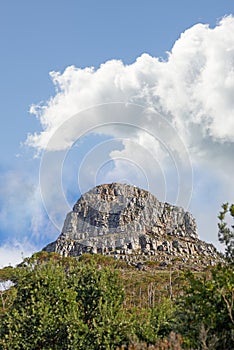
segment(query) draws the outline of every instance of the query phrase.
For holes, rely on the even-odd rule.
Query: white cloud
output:
[[[26,242],[22,242],[12,241],[14,242],[9,242],[1,246],[0,247],[0,268],[4,267],[5,266],[14,266],[19,263],[23,261],[24,258],[31,256],[33,252],[37,251],[38,248],[25,241]]]
[[[150,182],[159,169],[168,169],[168,157],[172,160],[180,173],[179,181],[183,180],[178,186],[185,188],[185,192],[192,189],[188,179],[188,189],[182,175],[189,171],[189,157],[200,173],[208,171],[210,177],[203,180],[205,184],[218,180],[228,198],[234,187],[227,174],[233,174],[234,170],[233,157],[234,143],[234,18],[230,16],[222,19],[213,29],[203,24],[198,24],[185,31],[175,43],[166,61],[162,61],[147,54],[140,56],[133,64],[127,65],[120,61],[114,60],[104,63],[96,70],[92,68],[79,69],[73,66],[67,68],[63,73],[52,72],[51,76],[57,90],[56,95],[43,106],[32,106],[31,111],[41,120],[42,132],[28,136],[27,144],[34,147],[39,151],[46,150],[44,157],[48,159],[42,168],[42,184],[52,208],[55,198],[61,206],[61,212],[68,208],[67,203],[63,201],[59,182],[55,174],[61,172],[62,158],[46,175],[46,170],[53,161],[50,151],[68,150],[76,140],[86,133],[91,133],[111,135],[113,139],[119,139],[123,146],[121,150],[115,145],[105,158],[114,160],[114,168],[108,171],[105,179],[133,177],[130,161],[133,161],[143,168],[146,173],[150,173]],[[152,169],[152,165],[147,159],[149,152],[154,153],[158,163],[158,170]],[[195,205],[195,214],[199,212],[203,194],[200,192],[200,204]],[[220,196],[214,187],[214,200],[220,200]],[[130,166],[124,166],[121,157],[128,160]],[[172,175],[169,171],[167,186],[169,186]],[[160,118],[150,110],[162,114]],[[194,187],[199,181],[194,177]],[[52,184],[57,181],[57,187]],[[213,214],[214,221],[217,213]],[[147,152],[141,152],[145,148]],[[134,148],[134,143],[138,145]]]
[[[57,88],[57,93],[55,97],[50,99],[45,106],[33,106],[30,111],[36,114],[40,119],[43,129],[41,133],[33,135],[29,135],[27,143],[39,149],[45,149],[48,142],[59,126],[78,112],[96,105],[117,102],[126,102],[139,103],[144,106],[152,106],[158,110],[162,110],[166,115],[177,127],[179,131],[185,133],[185,129],[191,130],[193,124],[197,125],[204,136],[209,135],[214,139],[222,142],[227,141],[232,141],[234,137],[234,123],[233,114],[234,102],[233,98],[234,84],[234,18],[230,16],[223,19],[213,30],[206,25],[198,24],[185,31],[176,42],[166,61],[161,61],[146,54],[141,55],[132,65],[124,65],[121,61],[113,60],[102,64],[99,69],[90,68],[80,69],[73,66],[67,68],[64,73],[52,72],[51,76]],[[57,149],[70,147],[76,135],[71,128],[61,136]],[[93,114],[92,121],[102,124],[102,116]],[[75,124],[79,128],[88,121],[80,120]],[[116,115],[110,116],[108,121],[118,121]],[[129,116],[125,116],[126,123]],[[143,126],[146,121],[142,121]]]

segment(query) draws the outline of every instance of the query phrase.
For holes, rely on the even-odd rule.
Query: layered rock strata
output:
[[[68,213],[61,234],[56,241],[43,248],[48,252],[57,252],[65,256],[78,256],[84,253],[98,253],[108,255],[112,255],[117,259],[122,259],[132,262],[142,260],[148,260],[159,261],[163,264],[173,261],[184,261],[193,259],[194,261],[211,263],[220,258],[214,246],[201,241],[198,237],[195,220],[191,214],[180,207],[161,202],[149,192],[134,186],[114,183],[97,186],[80,197],[70,213]]]

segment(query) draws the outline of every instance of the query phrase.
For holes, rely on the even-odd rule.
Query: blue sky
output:
[[[175,127],[190,155],[193,174],[193,184],[189,209],[197,219],[201,238],[217,244],[216,219],[221,202],[233,198],[227,173],[232,171],[233,134],[223,129],[225,122],[219,122],[218,115],[211,112],[213,102],[215,111],[231,114],[226,123],[229,131],[232,127],[230,93],[234,93],[231,80],[225,93],[219,91],[219,85],[212,96],[210,85],[214,86],[212,70],[202,77],[203,90],[213,101],[206,103],[197,86],[192,86],[194,97],[200,100],[191,112],[179,93],[175,101],[167,96],[165,90],[172,89],[171,94],[178,90],[176,82],[185,77],[179,62],[190,62],[189,72],[200,64],[195,62],[195,57],[212,61],[211,52],[217,50],[216,60],[223,63],[216,72],[218,81],[220,74],[233,78],[224,68],[226,60],[232,60],[223,53],[232,49],[231,23],[221,26],[223,35],[230,39],[221,46],[221,29],[216,31],[209,41],[209,30],[195,26],[199,23],[207,24],[210,29],[215,28],[224,16],[234,14],[234,5],[232,1],[143,1],[55,1],[8,1],[0,4],[1,82],[1,159],[0,172],[1,190],[0,265],[19,260],[22,252],[26,255],[36,250],[57,237],[59,231],[51,222],[51,216],[58,217],[57,226],[63,221],[66,207],[54,208],[54,213],[47,216],[48,208],[43,207],[38,180],[40,173],[40,161],[47,142],[40,133],[43,127],[42,122],[46,120],[44,127],[50,138],[67,112],[70,116],[83,108],[93,108],[95,104],[132,101],[146,106],[150,98],[151,104],[161,103],[154,108],[169,116],[175,110],[176,120],[168,119]],[[135,167],[145,169],[147,181],[161,173],[163,167],[167,168],[166,175],[162,176],[150,188],[162,200],[166,194],[158,190],[166,179],[167,199],[176,202],[173,187],[174,171],[158,148],[155,175],[152,169],[146,169],[142,161],[141,150],[154,149],[149,136],[133,131],[127,140],[122,129],[101,131],[97,128],[94,133],[71,140],[75,145],[70,147],[64,162],[63,185],[68,204],[72,205],[79,192],[77,181],[81,169],[82,190],[86,190],[95,182],[82,174],[98,158],[96,173],[99,183],[101,174],[106,173],[105,181],[124,180],[148,187],[140,172],[134,179]],[[157,97],[154,101],[151,94],[140,98],[139,94],[145,86],[153,86],[154,73],[158,84]],[[179,128],[186,114],[194,113],[191,135]],[[204,55],[192,46],[194,34],[204,46]],[[141,146],[138,159],[132,150],[129,139]],[[130,77],[139,84],[139,91],[133,89],[130,81],[123,81],[123,76]],[[33,104],[45,107],[35,114],[28,113]],[[94,146],[105,142],[106,158],[100,160],[101,146]],[[118,91],[110,83],[119,76],[121,87]],[[171,52],[171,62],[166,67],[155,61],[168,61],[167,52]],[[50,211],[54,197],[46,193],[46,201]],[[85,73],[85,67],[93,67],[99,74],[94,78],[94,73]],[[32,138],[25,144],[28,134],[38,133],[39,139]],[[78,168],[84,158],[89,160],[86,169]],[[76,89],[82,101],[72,103]],[[111,60],[122,60],[122,66],[118,63],[103,64]],[[218,92],[222,98],[217,107],[215,97]],[[213,122],[199,129],[205,119]],[[169,83],[172,72],[175,85],[171,87]],[[52,71],[62,73],[58,76],[49,76]],[[198,110],[202,100],[205,112]],[[67,100],[72,107],[70,111],[65,105]],[[93,92],[90,96],[86,94],[86,88]],[[42,191],[49,191],[49,182]],[[130,166],[126,175],[126,160]],[[200,116],[194,123],[195,113]],[[55,108],[59,119],[54,118]],[[98,120],[102,124],[104,119],[100,116]],[[147,127],[139,121],[138,126]],[[76,68],[66,70],[70,65]],[[117,115],[112,121],[118,121]],[[76,71],[82,67],[81,73]]]

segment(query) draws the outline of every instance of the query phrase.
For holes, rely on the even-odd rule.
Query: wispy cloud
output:
[[[25,167],[25,169],[19,168],[10,169],[1,172],[0,177],[0,221],[1,225],[0,229],[1,245],[2,249],[0,255],[1,255],[9,249],[11,255],[13,258],[13,253],[20,247],[21,252],[27,252],[29,245],[41,247],[40,246],[43,242],[47,242],[50,237],[51,231],[46,212],[45,212],[41,198],[40,188],[38,182],[38,175],[34,175],[39,168],[34,162],[30,168]],[[22,242],[16,244],[14,242]]]

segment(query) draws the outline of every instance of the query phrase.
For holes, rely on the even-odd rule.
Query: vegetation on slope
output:
[[[202,272],[158,270],[152,266],[145,271],[139,271],[123,262],[101,255],[83,255],[79,259],[62,257],[54,253],[39,252],[15,268],[9,267],[0,270],[1,289],[0,294],[0,349],[91,349],[173,349],[232,350],[234,346],[234,258],[233,230],[225,222],[225,216],[229,213],[234,217],[234,207],[225,203],[219,216],[219,239],[225,244],[227,263],[209,268]]]

